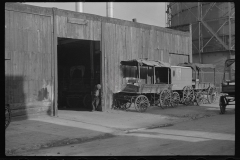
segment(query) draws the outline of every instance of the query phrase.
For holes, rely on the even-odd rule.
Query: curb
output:
[[[115,135],[114,134],[106,133],[104,134],[99,135],[92,137],[84,137],[80,138],[66,139],[58,140],[43,144],[41,144],[33,146],[26,147],[14,149],[6,149],[5,152],[6,156],[17,156],[22,154],[20,153],[27,152],[42,149],[50,148],[55,147],[64,146],[74,144],[84,143],[100,139],[105,139],[115,137]]]

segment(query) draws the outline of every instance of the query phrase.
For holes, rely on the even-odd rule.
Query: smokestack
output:
[[[107,8],[106,14],[107,12],[107,17],[109,17],[113,18],[113,2],[107,2],[106,5],[106,10]]]
[[[134,22],[137,22],[137,19],[135,18],[131,20]]]
[[[83,12],[83,2],[76,2],[75,5],[75,11],[78,12]]]

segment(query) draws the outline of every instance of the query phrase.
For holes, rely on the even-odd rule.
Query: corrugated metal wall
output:
[[[52,93],[51,65],[52,47],[52,32],[51,15],[45,15],[35,14],[18,11],[13,8],[5,6],[5,58],[10,58],[10,60],[5,61],[5,103],[11,103],[12,116],[18,116],[41,112],[45,112],[50,114],[50,105]]]
[[[185,35],[177,34],[151,29],[147,29],[128,26],[102,22],[102,39],[103,73],[103,89],[105,97],[104,98],[104,105],[107,109],[111,107],[112,103],[112,95],[122,89],[124,85],[122,74],[120,67],[120,61],[124,60],[128,60],[140,58],[146,58],[156,60],[161,60],[165,62],[169,62],[174,65],[181,63],[188,62],[188,55],[191,54],[191,51],[189,43],[191,44],[190,37]],[[171,54],[171,58],[169,53],[174,53],[176,54]],[[177,55],[182,54],[184,55]]]

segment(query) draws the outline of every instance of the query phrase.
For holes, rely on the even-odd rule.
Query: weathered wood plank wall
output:
[[[109,23],[102,22],[102,36],[103,48],[104,66],[103,71],[104,69],[103,79],[104,103],[105,109],[111,108],[113,98],[112,95],[120,90],[124,87],[124,83],[120,66],[120,61],[125,60],[129,60],[139,58],[146,58],[156,60],[160,60],[171,63],[172,65],[176,65],[180,63],[188,62],[188,55],[192,53],[189,50],[189,46],[191,46],[186,43],[189,42],[189,36],[179,34],[175,34],[162,31],[158,31],[153,29],[149,30],[147,29]]]
[[[73,14],[67,14],[66,11],[59,10],[58,9],[56,13],[57,21],[57,37],[71,38],[74,39],[90,40],[99,41],[101,40],[101,22],[99,21],[88,19],[84,19],[86,18],[82,15],[77,14],[76,16],[73,12]]]
[[[174,65],[188,61],[188,55],[192,55],[191,42],[191,38],[190,34],[165,28],[158,27],[111,18],[103,17],[95,15],[62,10],[56,9],[57,27],[57,37],[71,38],[78,39],[101,41],[102,59],[101,79],[103,87],[103,110],[111,108],[112,102],[112,95],[122,89],[125,81],[123,80],[120,65],[120,61],[141,58],[147,58],[169,62]],[[6,61],[6,73],[8,80],[6,84],[6,94],[11,95],[6,98],[8,102],[16,104],[21,104],[25,103],[29,106],[43,106],[47,104],[43,101],[49,102],[52,97],[52,91],[54,74],[53,73],[54,65],[52,64],[54,61],[53,44],[52,30],[53,32],[52,9],[19,4],[5,6],[5,11],[6,15],[5,22],[5,57],[11,57],[11,61]],[[44,88],[47,88],[47,97],[43,92]],[[20,80],[15,80],[17,76]],[[20,109],[22,105],[18,105]]]
[[[51,19],[50,15],[41,15],[41,13],[28,13],[26,8],[24,9],[10,5],[5,5],[5,57],[10,59],[5,62],[5,103],[10,103],[13,117],[17,116],[28,115],[33,113],[48,112],[49,114],[50,108],[52,88],[51,79],[51,52],[52,34]]]

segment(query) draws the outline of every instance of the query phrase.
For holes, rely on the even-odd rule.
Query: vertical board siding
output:
[[[5,65],[6,69],[5,72],[5,76],[6,82],[5,87],[7,94],[7,99],[6,103],[10,103],[13,110],[13,116],[25,114],[25,115],[29,114],[27,113],[28,107],[33,107],[27,103],[38,101],[38,95],[43,85],[43,80],[52,78],[45,75],[51,75],[51,69],[49,69],[49,65],[47,64],[47,60],[51,59],[51,26],[49,26],[51,21],[51,17],[36,15],[14,11],[9,11],[5,10],[5,18],[6,26],[5,38],[6,42],[5,49],[10,56],[11,60],[7,61]]]
[[[135,44],[136,40],[136,29],[132,27],[130,27],[130,29],[131,39],[129,43],[131,44],[131,59],[136,59],[136,42]]]
[[[68,13],[67,11],[61,12],[57,12],[56,18],[57,20],[57,37],[61,37],[79,39],[101,41],[102,57],[102,80],[104,96],[103,103],[106,110],[112,106],[112,95],[117,92],[123,89],[125,81],[124,82],[120,64],[121,61],[141,58],[145,58],[157,60],[161,60],[165,62],[170,62],[174,65],[188,61],[188,57],[183,55],[175,55],[180,54],[192,55],[191,37],[175,32],[172,33],[163,29],[155,30],[155,28],[150,28],[132,25],[127,25],[106,20],[102,21],[101,18],[90,18],[90,15]],[[52,64],[54,56],[52,52],[52,32],[53,30],[52,17],[42,15],[10,11],[5,10],[5,56],[12,59],[5,63],[5,74],[7,78],[6,86],[8,95],[6,100],[12,103],[26,103],[40,101],[38,99],[40,90],[45,86],[50,85],[52,90],[53,77],[52,74]],[[78,24],[69,22],[69,18],[78,17],[87,22],[86,24]]]
[[[103,32],[102,44],[103,44],[103,52],[105,62],[103,69],[105,73],[103,76],[104,89],[103,89],[105,96],[104,100],[105,104],[105,109],[111,108],[112,103],[112,99],[113,93],[116,93],[122,90],[125,84],[120,65],[121,60],[128,60],[141,58],[145,58],[157,60],[161,60],[165,62],[170,62],[174,65],[181,63],[186,62],[187,56],[180,55],[176,55],[177,53],[188,54],[188,46],[186,43],[187,37],[182,36],[164,32],[139,28],[124,26],[116,24],[106,23],[102,22]],[[161,59],[161,53],[163,53],[162,58],[164,59]],[[169,53],[176,53],[170,55]]]
[[[93,40],[101,40],[101,22],[97,21],[90,20],[86,20],[87,23],[85,24],[78,24],[69,22],[68,19],[71,17],[63,16],[57,16],[57,31],[58,37],[63,37],[76,39]]]

